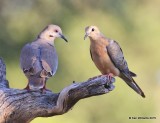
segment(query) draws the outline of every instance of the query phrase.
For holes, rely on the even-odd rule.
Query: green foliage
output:
[[[84,28],[89,25],[97,25],[104,34],[109,37],[118,41],[122,48],[131,70],[139,75],[135,79],[140,86],[144,91],[146,95],[146,99],[143,99],[129,88],[123,81],[117,78],[115,83],[116,87],[114,91],[106,95],[91,98],[80,101],[71,111],[64,115],[48,118],[38,118],[31,122],[34,123],[41,123],[45,122],[50,123],[54,122],[59,123],[118,123],[138,122],[145,123],[158,123],[158,117],[156,114],[160,114],[160,108],[158,103],[160,100],[159,95],[160,77],[160,59],[159,54],[160,50],[159,45],[160,47],[160,24],[159,7],[160,1],[156,0],[148,1],[150,0],[120,0],[59,0],[28,0],[24,1],[20,0],[1,0],[0,3],[0,56],[3,57],[7,65],[7,77],[10,82],[10,86],[16,88],[23,88],[27,85],[27,80],[20,69],[19,64],[19,57],[21,48],[25,43],[30,42],[35,39],[38,33],[47,25],[51,23],[59,25],[70,42],[66,43],[60,39],[56,39],[55,43],[59,58],[59,67],[55,76],[48,81],[47,86],[54,92],[58,92],[67,85],[71,84],[73,80],[78,81],[83,81],[100,73],[95,66],[90,58],[89,49],[89,40],[83,40],[84,34]],[[129,120],[128,118],[134,116],[156,116],[157,120]]]

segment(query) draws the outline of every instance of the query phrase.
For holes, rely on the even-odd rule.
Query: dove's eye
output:
[[[55,30],[56,34],[58,31],[59,30]]]
[[[92,31],[94,31],[94,28],[92,28]]]

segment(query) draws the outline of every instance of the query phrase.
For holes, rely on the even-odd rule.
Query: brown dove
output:
[[[22,49],[20,57],[20,64],[21,68],[28,79],[28,84],[26,88],[24,89],[31,90],[29,89],[36,90],[42,90],[42,93],[44,90],[48,90],[46,88],[46,82],[48,78],[52,77],[56,73],[58,65],[58,58],[54,44],[55,37],[56,38],[61,38],[65,40],[67,43],[67,40],[62,33],[62,31],[60,27],[59,26],[50,24],[46,27],[43,30],[37,37],[34,41],[25,45]]]
[[[102,74],[103,75],[107,75],[111,80],[111,77],[116,76],[118,76],[125,81],[128,86],[129,86],[135,91],[143,97],[145,97],[144,93],[143,92],[139,86],[136,83],[133,78],[134,76],[135,78],[136,74],[130,71],[127,64],[126,59],[125,61],[124,56],[121,48],[117,42],[104,36],[99,30],[96,26],[89,26],[85,28],[85,35],[84,39],[88,37],[90,38],[90,51],[91,57],[96,66]]]

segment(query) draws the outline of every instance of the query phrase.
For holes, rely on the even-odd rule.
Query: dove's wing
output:
[[[58,65],[58,58],[55,47],[49,44],[45,44],[47,45],[43,45],[43,47],[41,49],[41,58],[43,69],[47,71],[50,75],[51,76],[53,76],[56,72]]]
[[[36,62],[38,54],[38,50],[36,49],[36,45],[35,47],[30,44],[26,44],[22,49],[20,57],[20,64],[21,68],[25,73],[25,71],[29,71],[29,70],[33,69],[34,65],[35,61]]]
[[[119,69],[120,71],[121,72],[125,74],[130,74],[126,60],[124,58],[122,50],[117,42],[113,40],[110,40],[109,43],[110,44],[106,47],[107,49],[108,54],[111,60],[115,66],[115,67]]]
[[[136,75],[132,72],[130,72],[126,61],[124,58],[124,56],[122,50],[119,45],[116,41],[110,40],[109,43],[110,44],[106,47],[107,49],[108,54],[111,60],[115,66],[115,67],[119,69],[121,74],[120,75],[120,76],[129,86],[143,97],[145,97],[144,93],[143,92],[140,88],[136,83],[132,77],[132,76]]]

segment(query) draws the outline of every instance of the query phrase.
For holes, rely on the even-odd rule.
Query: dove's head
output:
[[[93,26],[87,26],[85,29],[85,33],[84,40],[88,37],[94,40],[96,40],[98,37],[100,33],[99,29],[97,28],[99,27]]]
[[[43,29],[43,30],[38,36],[39,38],[44,39],[47,41],[54,41],[55,38],[61,38],[65,40],[67,43],[67,40],[63,34],[62,35],[62,31],[60,27],[56,25],[51,24],[49,25]]]

